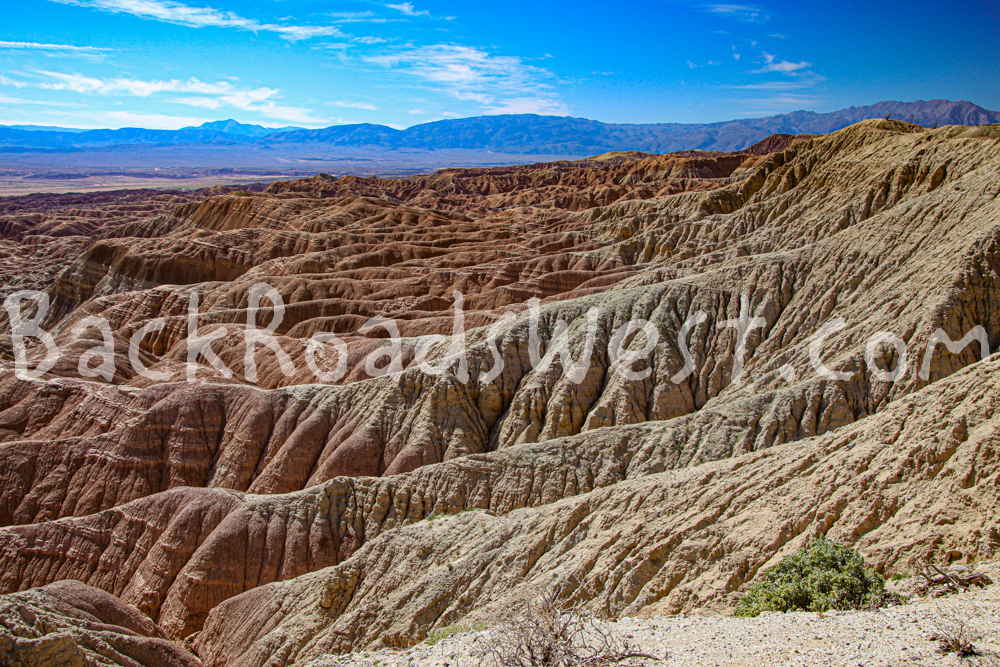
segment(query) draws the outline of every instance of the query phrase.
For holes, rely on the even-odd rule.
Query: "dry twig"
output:
[[[948,573],[935,565],[928,563],[922,568],[920,573],[926,582],[926,592],[936,597],[949,594],[958,593],[973,586],[985,587],[994,583],[990,577],[980,574],[961,575]]]
[[[556,592],[536,590],[531,598],[521,600],[501,616],[499,623],[477,638],[478,652],[482,664],[491,664],[497,667],[599,667],[631,661],[635,664],[645,664],[656,657],[639,651],[627,641],[617,637],[580,604],[559,603]]]

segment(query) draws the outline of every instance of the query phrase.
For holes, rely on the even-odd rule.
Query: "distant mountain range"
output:
[[[242,153],[254,149],[275,151],[295,147],[332,147],[373,151],[415,151],[468,150],[507,154],[585,156],[620,150],[633,150],[660,153],[689,149],[738,151],[774,133],[817,134],[832,132],[864,119],[891,116],[929,126],[952,124],[977,125],[1000,122],[1000,114],[965,101],[932,100],[911,102],[890,101],[826,113],[802,111],[779,115],[706,124],[612,124],[578,118],[530,115],[501,115],[437,121],[399,130],[382,125],[368,124],[343,125],[314,130],[293,127],[269,128],[226,120],[173,131],[130,128],[115,130],[81,130],[30,126],[0,127],[0,152],[12,153],[73,151],[130,146],[169,146],[240,147]]]
[[[707,124],[609,124],[580,118],[527,115],[486,116],[426,123],[403,130],[368,124],[337,126],[319,130],[303,130],[271,135],[261,140],[261,144],[320,143],[339,146],[378,147],[389,149],[472,149],[508,153],[590,155],[611,151],[626,150],[660,153],[691,149],[730,151],[743,149],[772,134],[821,134],[837,130],[864,119],[884,117],[891,114],[897,119],[908,120],[927,126],[951,124],[978,125],[1000,122],[1000,113],[987,110],[965,101],[932,100],[927,102],[886,102],[827,113],[799,111],[788,114]]]
[[[195,128],[185,128],[192,130],[200,130],[253,138],[261,138],[274,134],[292,131],[306,130],[302,127],[293,126],[278,128],[270,128],[258,125],[248,124],[242,124],[234,120],[230,119],[229,120],[209,122]]]

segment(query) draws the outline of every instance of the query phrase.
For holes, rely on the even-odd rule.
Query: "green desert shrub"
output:
[[[786,557],[776,566],[765,571],[760,579],[751,585],[739,600],[735,612],[736,616],[753,617],[765,611],[785,612],[798,610],[815,612],[882,607],[901,602],[899,596],[886,592],[884,579],[873,569],[867,566],[862,556],[855,550],[825,538],[820,538],[794,555]]]
[[[453,624],[437,630],[431,631],[425,639],[425,643],[433,646],[453,635],[468,632],[483,632],[486,628],[485,623],[477,622],[470,625]]]

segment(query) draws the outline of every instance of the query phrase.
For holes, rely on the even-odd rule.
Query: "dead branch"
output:
[[[994,583],[991,578],[983,574],[974,573],[966,575],[952,574],[931,563],[926,563],[919,572],[926,582],[927,593],[936,597],[951,594],[955,594],[974,586],[984,588]]]

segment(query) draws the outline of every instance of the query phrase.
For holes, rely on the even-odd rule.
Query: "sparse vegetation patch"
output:
[[[765,571],[759,580],[752,584],[738,602],[735,612],[737,616],[754,617],[765,611],[806,611],[820,612],[883,607],[902,602],[899,596],[886,591],[884,578],[867,565],[859,553],[847,546],[824,538],[820,538],[796,554],[787,557],[778,565]]]

